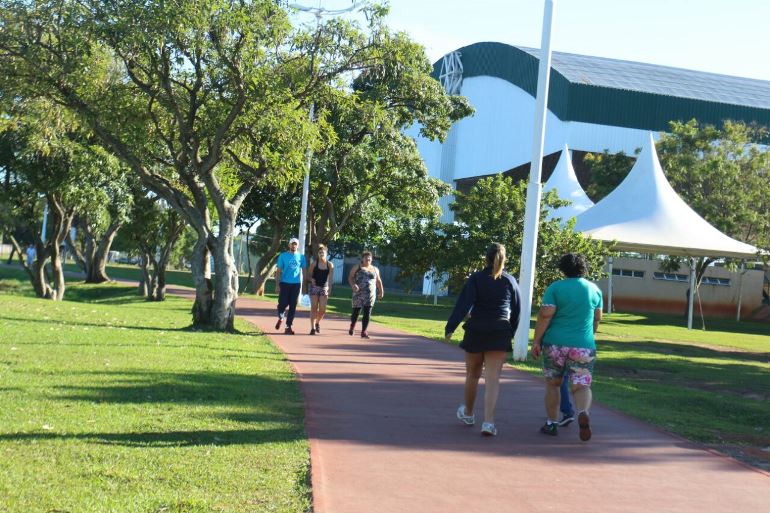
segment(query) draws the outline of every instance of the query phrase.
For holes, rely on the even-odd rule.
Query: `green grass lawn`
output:
[[[237,323],[240,334],[230,335],[190,331],[189,301],[171,297],[165,303],[149,303],[135,296],[135,288],[111,284],[96,286],[69,284],[65,301],[57,303],[33,298],[30,287],[16,279],[25,275],[9,268],[0,269],[0,512],[169,512],[310,512],[309,451],[303,424],[303,403],[295,378],[281,352],[245,323]]]
[[[770,446],[770,324],[764,323],[706,319],[708,330],[686,330],[684,319],[674,316],[615,313],[604,318],[598,334],[598,359],[595,372],[595,398],[604,404],[690,439],[710,445],[770,471],[770,452],[762,450]],[[443,328],[452,307],[452,301],[441,297],[438,306],[432,305],[432,298],[390,293],[374,307],[373,320],[388,326],[438,340],[443,338]],[[350,311],[350,287],[335,285],[328,310],[346,316]],[[536,374],[540,374],[538,362],[511,362],[517,368]],[[267,299],[275,300],[272,281],[267,283]],[[305,329],[306,315],[301,316],[294,328]],[[181,283],[185,276],[179,273],[180,284],[190,285],[189,274],[185,283]],[[458,329],[453,341],[458,344],[462,333]],[[110,275],[117,276],[110,267]]]

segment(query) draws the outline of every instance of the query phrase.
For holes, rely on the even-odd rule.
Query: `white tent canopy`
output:
[[[666,179],[658,159],[651,133],[648,141],[628,175],[618,187],[594,206],[577,217],[575,230],[598,240],[609,242],[616,241],[616,250],[670,255],[745,258],[755,258],[759,250],[751,245],[732,239],[715,228],[688,206],[677,194]]]
[[[571,204],[554,210],[548,214],[548,219],[560,218],[565,222],[570,219],[579,215],[595,205],[587,196],[579,183],[572,165],[569,150],[566,144],[565,144],[558,162],[553,172],[543,187],[543,192],[545,193],[555,189],[560,199],[571,201]]]

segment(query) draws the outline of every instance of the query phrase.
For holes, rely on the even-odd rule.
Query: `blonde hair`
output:
[[[505,248],[502,244],[496,243],[492,243],[489,247],[486,254],[486,262],[488,266],[492,267],[492,275],[493,279],[498,279],[502,274],[504,266],[506,262],[506,253]]]

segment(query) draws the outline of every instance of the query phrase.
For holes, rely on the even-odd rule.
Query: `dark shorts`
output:
[[[328,287],[311,286],[309,291],[309,295],[312,296],[316,296],[320,297],[324,296],[328,296]]]
[[[468,353],[477,353],[489,351],[495,351],[512,352],[512,340],[514,332],[509,321],[503,320],[487,321],[483,323],[469,321],[463,325],[464,333],[463,341],[459,346]]]

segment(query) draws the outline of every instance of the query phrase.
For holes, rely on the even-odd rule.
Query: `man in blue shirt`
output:
[[[275,326],[276,331],[280,329],[287,306],[286,324],[285,333],[293,335],[292,325],[295,315],[297,302],[301,289],[302,278],[304,269],[307,266],[305,256],[297,253],[299,241],[296,237],[289,240],[288,250],[279,255],[276,266],[276,292],[279,296],[278,307],[278,320]]]

